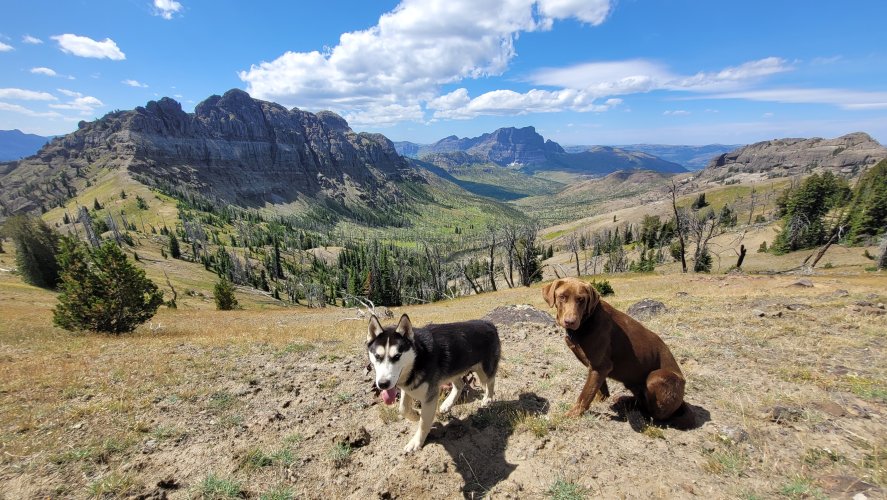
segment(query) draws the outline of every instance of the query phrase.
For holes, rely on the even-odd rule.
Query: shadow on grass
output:
[[[442,445],[451,456],[457,470],[464,480],[463,495],[467,498],[475,498],[483,496],[497,484],[507,478],[517,466],[506,461],[505,452],[509,438],[514,433],[516,420],[523,415],[531,415],[536,416],[548,413],[549,405],[547,400],[533,393],[522,393],[517,400],[492,402],[488,407],[479,409],[465,418],[452,418],[443,426],[435,425],[429,436],[429,441]],[[472,401],[471,393],[466,400]]]
[[[617,415],[610,418],[621,421],[628,421],[633,430],[641,432],[650,425],[662,428],[672,428],[685,431],[696,429],[701,427],[707,422],[711,420],[711,413],[703,407],[685,403],[671,418],[664,420],[655,420],[646,411],[643,404],[634,396],[622,396],[612,403],[611,408]]]

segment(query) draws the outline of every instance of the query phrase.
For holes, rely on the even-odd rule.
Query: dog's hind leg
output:
[[[484,389],[484,394],[482,402],[482,406],[487,407],[494,397],[495,375],[490,376],[482,369],[478,369],[476,372],[478,379]]]
[[[659,369],[650,373],[647,378],[644,394],[647,411],[657,420],[665,420],[681,407],[683,403],[685,384],[683,377],[671,371],[664,369]]]
[[[448,412],[457,401],[462,390],[464,386],[463,382],[462,377],[458,377],[452,381],[452,388],[445,401],[441,404],[440,409],[440,413],[444,413]]]
[[[437,408],[436,402],[438,397],[439,391],[439,387],[432,387],[426,396],[426,400],[421,402],[421,414],[418,427],[413,437],[407,444],[404,449],[404,453],[411,453],[421,448],[426,438],[429,433],[434,420]]]

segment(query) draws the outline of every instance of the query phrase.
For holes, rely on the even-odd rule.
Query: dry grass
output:
[[[194,440],[203,437],[227,447],[250,425],[269,420],[240,395],[255,383],[276,395],[272,409],[291,399],[308,415],[323,408],[316,396],[300,397],[272,374],[279,366],[304,366],[325,405],[341,409],[341,421],[284,421],[278,434],[260,433],[260,442],[249,442],[245,461],[209,458],[192,472],[181,472],[195,495],[239,494],[239,484],[258,484],[254,491],[269,491],[281,484],[281,469],[304,456],[314,460],[299,473],[318,474],[336,467],[356,477],[373,467],[364,448],[353,449],[328,437],[313,439],[329,422],[336,430],[369,420],[386,427],[387,438],[369,446],[400,449],[411,427],[386,409],[367,408],[362,377],[364,322],[349,320],[354,310],[269,307],[246,296],[245,310],[222,312],[196,306],[160,311],[151,323],[124,337],[68,333],[50,325],[54,294],[25,285],[8,273],[0,273],[0,479],[16,491],[49,496],[130,495],[157,478],[123,466],[141,460],[147,442],[212,458],[223,451]],[[617,294],[607,299],[620,310],[647,296],[667,303],[668,311],[645,322],[670,345],[688,377],[688,397],[712,412],[712,423],[689,434],[647,425],[635,443],[630,426],[610,421],[607,403],[595,404],[586,419],[563,420],[583,373],[558,338],[542,336],[504,342],[501,391],[506,400],[529,390],[548,400],[553,410],[538,415],[513,404],[485,413],[466,403],[453,410],[481,432],[512,428],[510,447],[531,449],[551,440],[554,453],[569,455],[577,438],[605,455],[580,458],[575,467],[641,460],[647,451],[625,457],[611,442],[628,442],[642,450],[663,450],[681,441],[697,466],[681,469],[695,482],[720,485],[719,496],[754,491],[766,496],[816,494],[822,474],[848,474],[885,487],[887,483],[883,415],[887,413],[887,362],[885,351],[886,316],[864,316],[846,307],[875,293],[884,302],[885,275],[846,268],[835,253],[836,268],[811,277],[813,289],[789,286],[799,277],[656,274],[608,276]],[[547,311],[537,286],[400,309],[420,324],[481,317],[496,306],[527,303]],[[705,447],[725,424],[747,429],[750,441],[737,445],[717,443],[709,452]],[[801,409],[797,421],[773,424],[760,413],[775,404]],[[835,401],[852,415],[835,420],[815,406],[822,401]],[[320,481],[311,475],[292,483],[296,497],[307,492],[304,481]],[[799,256],[773,257],[766,265],[787,265]],[[550,479],[531,493],[545,495]],[[235,474],[230,476],[206,476],[212,470]],[[536,461],[531,467],[547,470],[546,461]],[[832,295],[838,289],[848,290],[849,296]],[[754,308],[766,312],[765,318],[751,313]],[[352,359],[352,372],[340,371]],[[851,416],[867,410],[870,418]],[[11,255],[1,254],[0,268]],[[291,443],[284,437],[299,432]]]

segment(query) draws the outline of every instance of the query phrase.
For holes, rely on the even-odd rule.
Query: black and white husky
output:
[[[495,376],[500,358],[500,343],[496,326],[484,321],[474,321],[429,325],[423,328],[414,328],[408,316],[404,313],[396,327],[383,327],[376,316],[371,317],[368,328],[367,347],[369,358],[375,372],[375,384],[382,392],[382,397],[386,404],[394,402],[398,389],[402,390],[399,408],[400,414],[411,421],[419,421],[418,429],[403,451],[410,453],[421,448],[431,428],[435,415],[441,384],[452,383],[452,389],[440,408],[441,413],[449,412],[464,387],[462,376],[473,370],[484,389],[482,405],[487,406],[493,397]],[[413,408],[414,400],[421,404],[421,414]]]

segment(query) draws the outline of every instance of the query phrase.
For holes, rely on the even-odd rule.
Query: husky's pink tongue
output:
[[[396,399],[398,392],[398,387],[394,387],[389,389],[381,391],[381,396],[383,401],[386,405],[390,405],[394,403]]]

